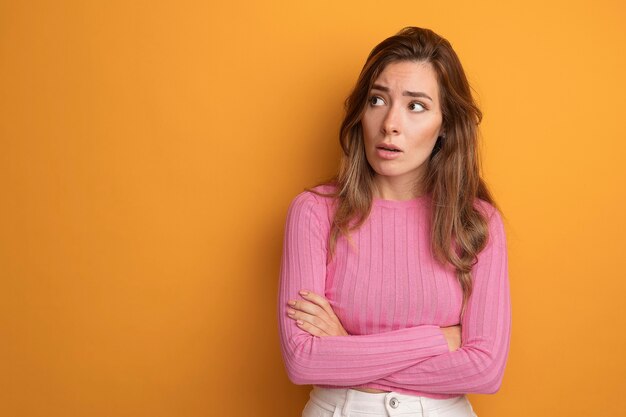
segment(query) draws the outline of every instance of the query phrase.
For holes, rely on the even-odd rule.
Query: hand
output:
[[[449,347],[449,351],[454,351],[458,349],[461,345],[461,325],[454,325],[456,326],[444,327],[440,328],[445,337]]]
[[[345,336],[349,335],[345,330],[337,316],[335,314],[327,299],[317,294],[304,290],[299,292],[304,300],[292,300],[288,302],[290,308],[287,311],[289,317],[295,320],[298,327],[314,336]]]

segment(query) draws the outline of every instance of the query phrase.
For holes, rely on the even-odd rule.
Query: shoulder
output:
[[[293,207],[304,207],[302,206],[314,207],[319,210],[332,206],[335,199],[332,195],[333,195],[336,189],[336,186],[332,184],[323,184],[304,191],[299,194],[292,200],[291,205]]]
[[[322,224],[329,224],[332,215],[333,205],[335,198],[331,195],[336,191],[336,186],[332,184],[323,184],[302,192],[293,198],[289,207],[288,213],[288,217],[300,216],[314,217]]]
[[[501,220],[502,216],[498,209],[492,204],[482,199],[476,198],[474,202],[475,208],[480,211],[480,212],[487,220],[490,224],[494,220]]]
[[[503,217],[500,211],[492,204],[481,199],[475,199],[475,206],[482,214],[487,222],[489,233],[489,241],[492,242],[495,240],[505,240],[505,233]]]

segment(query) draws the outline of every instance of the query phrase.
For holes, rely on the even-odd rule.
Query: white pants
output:
[[[477,417],[465,395],[447,399],[435,399],[424,397],[401,394],[395,392],[383,393],[367,393],[352,389],[323,388],[314,387],[310,394],[310,398],[302,413],[302,417],[369,417],[382,416],[386,417],[397,416],[436,417]]]

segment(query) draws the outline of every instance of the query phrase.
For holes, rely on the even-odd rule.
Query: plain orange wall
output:
[[[334,173],[338,160],[337,130],[342,116],[342,105],[371,47],[407,24],[432,28],[450,40],[463,61],[485,115],[482,130],[485,175],[507,218],[513,310],[512,346],[503,386],[496,396],[470,396],[479,416],[541,416],[626,415],[623,396],[626,386],[626,343],[622,322],[626,315],[624,258],[626,165],[626,81],[626,11],[622,2],[606,0],[428,2],[400,1],[217,2],[213,1],[0,1],[0,416],[298,416],[310,389],[292,385],[285,375],[279,351],[275,310],[278,270],[286,207],[299,191]]]

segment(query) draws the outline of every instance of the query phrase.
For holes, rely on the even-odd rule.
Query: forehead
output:
[[[388,87],[392,90],[422,91],[432,96],[437,96],[439,88],[436,73],[430,62],[400,61],[396,61],[387,65],[375,81],[375,83]]]

